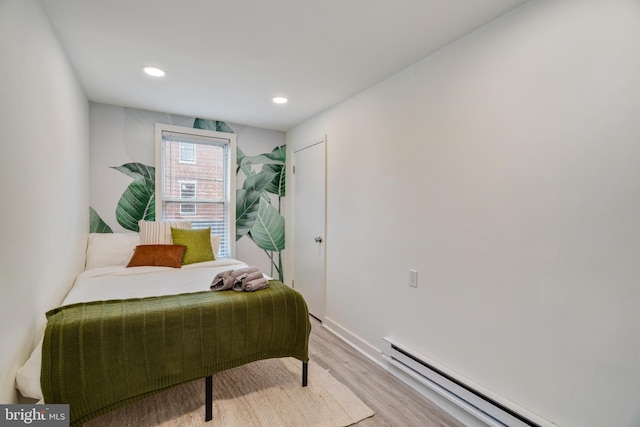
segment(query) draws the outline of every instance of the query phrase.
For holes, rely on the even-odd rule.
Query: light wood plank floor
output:
[[[360,427],[375,427],[384,426],[403,427],[434,426],[457,427],[463,425],[439,408],[382,368],[357,351],[323,327],[321,323],[312,317],[312,330],[309,343],[310,363],[315,363],[327,370],[338,380],[350,389],[366,404],[374,411],[375,415],[356,424]]]

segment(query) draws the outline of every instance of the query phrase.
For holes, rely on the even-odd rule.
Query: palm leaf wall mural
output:
[[[121,226],[126,229],[138,232],[139,230],[138,221],[142,219],[149,221],[155,221],[155,167],[138,163],[128,163],[121,166],[113,168],[135,179],[127,188],[122,195],[118,203],[116,210],[116,219]]]
[[[284,218],[281,213],[281,201],[285,194],[285,179],[286,145],[275,148],[272,152],[253,156],[246,156],[240,148],[236,146],[236,154],[237,160],[236,173],[243,172],[245,179],[242,188],[236,190],[236,240],[246,236],[267,253],[270,259],[272,268],[270,275],[274,276],[274,268],[277,272],[279,280],[283,281],[283,271],[281,257],[281,252],[284,248]],[[232,129],[222,121],[208,120],[195,118],[193,126],[195,128],[234,133]],[[271,203],[270,193],[278,196],[278,203],[277,210]],[[253,169],[253,165],[261,165],[261,169],[257,172]],[[277,263],[274,258],[277,252]]]
[[[283,250],[285,245],[284,234],[284,217],[270,203],[266,202],[261,198],[259,203],[258,214],[255,222],[249,234],[254,242],[260,247],[268,251],[274,251],[279,252]]]
[[[104,222],[100,216],[95,210],[94,208],[90,207],[89,224],[90,222],[89,233],[113,233],[112,229]]]
[[[193,128],[210,130],[215,131],[221,132],[234,133],[233,129],[231,129],[224,121],[211,120],[196,118],[194,121]]]
[[[116,219],[121,226],[126,229],[138,232],[139,230],[138,221],[142,219],[150,221],[155,221],[155,168],[141,163],[126,163],[121,166],[113,167],[112,168],[121,172],[134,179],[125,190],[122,195],[117,205],[115,213]],[[99,215],[91,206],[90,209],[90,222],[89,233],[113,233],[112,229]]]
[[[243,156],[238,161],[244,173],[244,168],[249,165],[259,164],[263,165],[260,173],[267,173],[272,172],[276,174],[271,181],[265,190],[269,193],[279,196],[280,198],[285,196],[285,174],[286,152],[286,145],[277,147],[270,153],[254,156]]]
[[[236,240],[245,235],[251,239],[255,244],[266,252],[270,259],[272,268],[271,275],[274,276],[274,268],[277,272],[279,280],[283,281],[283,273],[281,253],[285,245],[284,217],[281,212],[281,202],[285,194],[285,180],[286,146],[284,145],[275,148],[272,152],[253,156],[247,156],[237,147],[237,172],[242,171],[245,176],[244,186],[236,191]],[[270,194],[276,195],[278,202],[277,208],[272,205]],[[254,165],[262,165],[260,171],[256,172],[253,168]]]
[[[267,153],[254,156],[246,156],[240,148],[236,148],[237,155],[236,174],[242,172],[245,178],[242,187],[236,190],[236,240],[246,236],[267,254],[271,262],[271,275],[283,280],[283,273],[281,253],[284,249],[284,218],[281,211],[282,198],[285,197],[285,178],[286,146],[282,145]],[[138,221],[142,219],[152,221],[156,220],[155,205],[155,167],[132,161],[112,168],[132,178],[131,182],[120,197],[115,212],[117,222],[125,229],[139,232]],[[233,129],[222,121],[194,118],[193,128],[211,130],[222,132],[234,133]],[[112,229],[91,206],[90,209],[90,233],[113,233]],[[275,203],[273,196],[277,196],[277,207]]]
[[[262,198],[265,190],[272,180],[274,175],[273,173],[262,173],[258,174],[254,174],[246,178],[241,189],[236,190],[236,241],[251,231],[258,217],[259,211],[259,204]]]

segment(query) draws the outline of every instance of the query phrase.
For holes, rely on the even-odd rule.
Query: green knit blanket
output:
[[[305,301],[299,293],[278,281],[270,281],[269,287],[256,292],[212,291],[155,297],[71,304],[49,311],[42,355],[41,384],[46,403],[70,403],[71,425],[80,425],[90,419],[181,383],[211,375],[217,372],[261,359],[292,356],[304,362],[308,361],[308,340],[311,327]]]

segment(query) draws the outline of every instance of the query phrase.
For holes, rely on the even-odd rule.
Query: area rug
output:
[[[239,427],[262,426],[269,427],[290,426],[294,427],[305,426],[332,427],[349,426],[373,415],[373,411],[346,387],[335,379],[329,372],[310,362],[307,387],[301,387],[301,362],[292,358],[262,360],[218,373],[213,378],[214,397],[212,422],[205,422],[204,379],[193,381],[140,401],[90,421],[85,427],[112,426],[116,427],[129,426],[135,427],[158,426],[210,426]]]

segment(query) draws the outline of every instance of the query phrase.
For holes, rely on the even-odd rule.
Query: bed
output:
[[[45,334],[27,362],[16,377],[17,387],[23,396],[50,403],[70,403],[71,425],[79,425],[95,417],[181,383],[206,377],[207,401],[206,418],[211,419],[211,376],[217,372],[261,359],[293,356],[302,362],[303,387],[306,383],[310,323],[306,304],[299,293],[278,281],[270,280],[267,288],[253,292],[239,292],[231,290],[216,292],[209,290],[212,279],[220,272],[246,267],[246,263],[233,259],[196,262],[176,268],[160,266],[127,267],[123,264],[139,241],[136,235],[116,236],[91,236],[87,256],[87,269],[79,275],[61,306],[48,312]],[[95,241],[110,240],[108,255]]]

